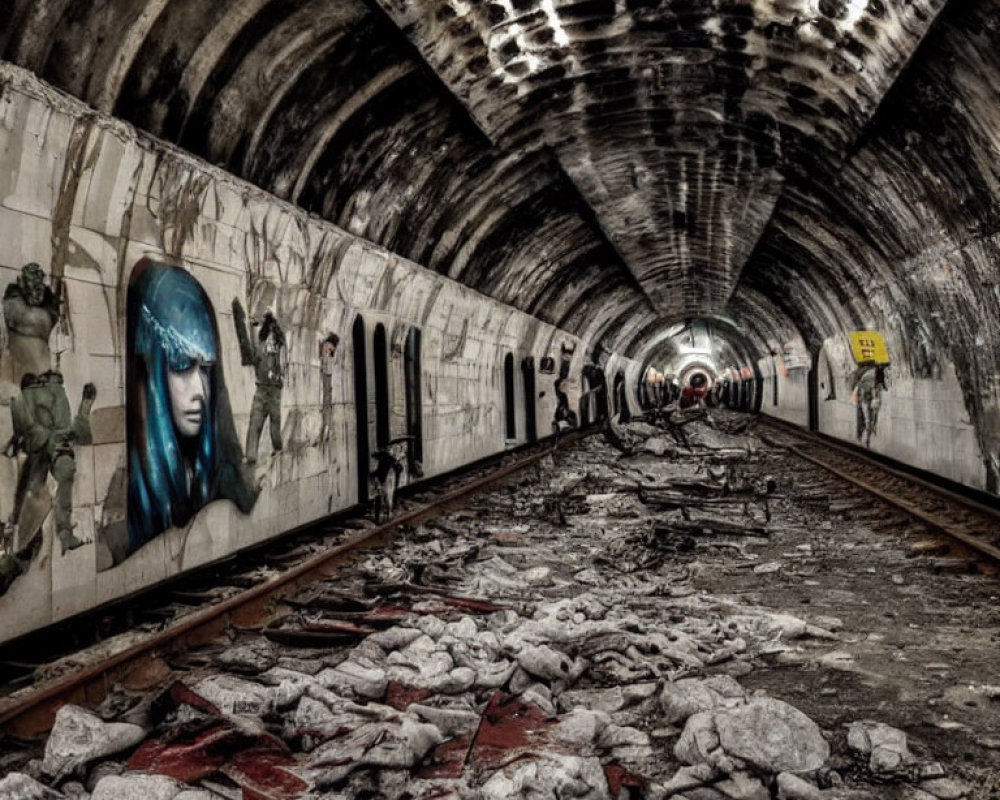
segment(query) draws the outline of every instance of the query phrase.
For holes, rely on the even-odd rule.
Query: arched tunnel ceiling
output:
[[[725,305],[772,212],[788,172],[808,169],[815,161],[839,163],[928,29],[942,0],[883,2],[879,0],[534,0],[378,0],[498,147],[549,147],[656,308],[666,318],[692,317],[715,313]]]
[[[945,4],[945,0],[242,0],[209,4],[196,0],[8,0],[0,5],[0,55],[88,102],[413,260],[587,338],[635,354],[675,320],[728,314],[756,341],[765,329],[800,332],[809,344],[870,316],[870,277],[886,267],[872,262],[871,250],[889,257],[902,248],[872,238],[884,221],[865,211],[863,170],[872,166],[870,121]],[[817,230],[816,216],[839,220]],[[778,318],[766,324],[752,317],[765,312]]]

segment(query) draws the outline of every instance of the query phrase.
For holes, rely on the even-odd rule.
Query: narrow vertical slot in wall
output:
[[[819,385],[820,351],[816,350],[812,353],[811,364],[808,379],[808,423],[810,431],[817,431],[819,427]]]
[[[417,475],[422,474],[423,451],[422,426],[423,421],[421,385],[421,331],[411,326],[407,335],[404,352],[404,373],[406,408],[406,425],[407,435],[411,437],[408,448],[410,473]]]
[[[515,401],[515,381],[514,358],[512,354],[508,352],[504,362],[504,399],[505,421],[505,438],[513,441],[517,436]]]
[[[367,363],[365,325],[360,313],[355,319],[352,330],[353,367],[354,371],[354,391],[357,467],[356,472],[359,503],[365,503],[369,500],[368,485],[370,466],[370,451],[368,413]]]
[[[533,442],[537,440],[536,403],[536,383],[534,358],[528,355],[521,363],[523,382],[525,413],[525,421],[526,437],[528,442]]]
[[[384,325],[380,323],[375,326],[373,343],[374,353],[375,409],[376,421],[376,447],[381,450],[387,447],[391,438],[390,413],[390,393],[387,332]]]

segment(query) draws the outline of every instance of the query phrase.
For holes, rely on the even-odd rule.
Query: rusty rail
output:
[[[807,452],[798,446],[768,439],[769,443],[786,449],[904,512],[925,525],[955,540],[984,560],[1000,566],[1000,548],[993,539],[1000,537],[1000,511],[900,469],[895,468],[824,436],[817,435],[781,420],[762,418],[761,423],[795,437],[809,445],[822,447],[827,458]],[[960,507],[965,515],[976,517],[977,525],[951,519],[927,507],[929,499],[955,508]],[[860,477],[844,465],[831,463],[829,455],[832,451],[849,463],[853,461],[874,472],[879,485],[872,480]],[[885,488],[893,480],[905,486],[908,497],[904,497]],[[976,528],[987,530],[986,534],[977,533]]]

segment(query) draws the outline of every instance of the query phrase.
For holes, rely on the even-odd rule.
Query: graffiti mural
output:
[[[887,347],[881,333],[872,330],[849,332],[848,337],[852,355],[857,366],[851,378],[853,389],[852,399],[856,406],[856,440],[869,448],[872,436],[877,435],[878,417],[882,399],[882,393],[887,390],[887,371],[890,361]]]
[[[42,550],[44,521],[51,515],[62,555],[87,543],[74,534],[72,519],[73,486],[76,473],[76,446],[91,443],[90,415],[97,389],[90,383],[85,384],[76,414],[72,413],[62,374],[53,368],[49,342],[50,336],[60,317],[58,297],[47,284],[43,270],[36,262],[23,266],[18,278],[6,287],[3,298],[4,323],[14,379],[21,391],[11,399],[10,409],[13,434],[2,450],[4,455],[17,460],[17,476],[12,513],[4,524],[0,550],[0,593],[5,592],[14,580]],[[55,484],[54,494],[49,487],[50,475]]]
[[[246,326],[246,315],[238,300],[234,300],[232,305],[234,322],[240,349],[242,366],[253,366],[255,371],[256,387],[246,439],[246,460],[250,465],[257,462],[259,440],[266,420],[270,422],[269,429],[273,452],[279,452],[283,449],[281,433],[281,401],[285,375],[287,371],[287,349],[285,336],[273,314],[266,312],[256,338],[251,336]]]
[[[572,358],[575,353],[575,346],[571,348],[561,343],[560,350],[560,357],[559,372],[554,384],[554,388],[557,400],[557,406],[555,410],[553,422],[553,431],[558,433],[569,428],[575,428],[578,424],[577,413],[570,408],[568,396],[565,391],[564,385],[568,380]]]
[[[870,447],[871,438],[878,433],[878,419],[882,395],[887,388],[886,378],[887,366],[879,365],[863,365],[856,368],[852,381],[854,387],[853,396],[857,411],[856,422],[856,437],[858,442]]]
[[[248,513],[255,504],[257,491],[243,471],[242,458],[224,379],[215,314],[206,292],[190,273],[178,267],[144,260],[134,270],[127,293],[127,380],[126,417],[128,464],[127,538],[104,533],[115,565],[169,528],[185,526],[202,507],[217,500],[231,500],[241,512]]]

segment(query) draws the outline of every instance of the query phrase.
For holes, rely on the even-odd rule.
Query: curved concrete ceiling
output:
[[[245,0],[209,4],[196,0],[10,0],[0,5],[0,54],[107,113],[112,113],[406,257],[589,339],[595,348],[648,357],[674,321],[698,317],[734,321],[718,330],[744,340],[739,351],[800,334],[811,350],[839,331],[899,318],[911,360],[926,358],[927,339],[946,341],[953,361],[978,376],[962,385],[968,401],[983,409],[982,384],[1000,368],[1000,347],[972,357],[976,326],[947,318],[967,307],[999,320],[996,269],[996,138],[1000,0],[807,0]],[[954,266],[946,281],[929,269],[943,260]]]

